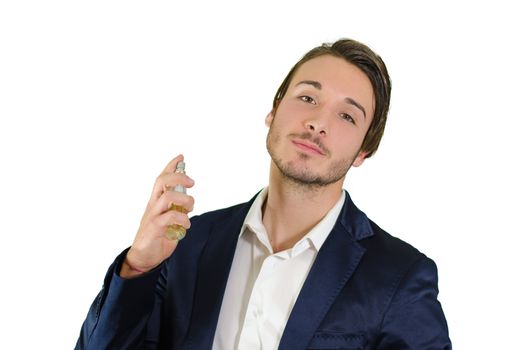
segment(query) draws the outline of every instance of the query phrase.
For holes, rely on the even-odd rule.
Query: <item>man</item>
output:
[[[383,61],[364,44],[345,39],[310,50],[292,69],[278,90],[266,122],[268,127],[267,148],[271,157],[269,186],[247,203],[197,216],[190,221],[186,214],[169,209],[175,204],[190,212],[194,206],[192,197],[169,189],[175,186],[191,187],[194,183],[187,175],[174,172],[177,163],[184,160],[181,155],[172,160],[158,178],[133,244],[118,257],[107,273],[103,288],[91,307],[77,344],[77,349],[382,349],[451,349],[445,318],[437,298],[437,274],[434,262],[409,245],[387,234],[357,209],[343,188],[345,176],[351,166],[358,166],[376,151],[382,135],[389,107],[391,83]],[[188,228],[187,238],[172,242],[165,235],[167,227],[175,224]]]

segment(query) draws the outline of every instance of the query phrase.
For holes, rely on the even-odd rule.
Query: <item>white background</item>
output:
[[[3,1],[0,6],[0,251],[0,349],[72,349],[87,311],[100,286],[107,267],[118,253],[131,243],[156,176],[172,157],[184,152],[189,175],[195,179],[196,214],[247,200],[267,182],[269,160],[264,144],[267,129],[263,123],[275,92],[287,71],[309,48],[347,36],[365,42],[383,57],[393,80],[393,100],[386,131],[378,154],[348,175],[346,186],[358,206],[387,231],[409,242],[435,260],[439,268],[440,297],[456,349],[520,349],[525,342],[527,306],[526,210],[527,80],[526,12],[513,1],[492,2],[307,1],[171,1]]]

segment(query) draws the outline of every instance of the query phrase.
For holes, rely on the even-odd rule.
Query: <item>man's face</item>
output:
[[[367,154],[360,152],[360,148],[372,120],[374,108],[374,96],[372,86],[367,76],[358,68],[342,59],[329,55],[323,55],[310,60],[300,66],[294,76],[286,93],[277,108],[266,117],[266,124],[270,127],[267,138],[267,148],[275,165],[284,177],[299,184],[317,186],[325,186],[339,181],[343,182],[348,169],[353,165],[359,167]]]

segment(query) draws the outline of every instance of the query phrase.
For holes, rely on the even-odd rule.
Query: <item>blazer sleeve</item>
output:
[[[118,256],[107,272],[102,289],[97,296],[91,306],[82,327],[75,349],[80,350],[127,349],[156,349],[158,339],[160,314],[163,291],[163,286],[159,283],[160,278],[161,266],[139,277],[131,279],[124,279],[117,275],[128,249]]]
[[[437,269],[435,263],[423,255],[422,258],[416,261],[401,278],[395,289],[389,306],[382,321],[380,342],[375,348],[381,350],[389,349],[410,350],[452,350],[451,344],[448,333],[447,323],[440,304],[437,299],[438,291]]]

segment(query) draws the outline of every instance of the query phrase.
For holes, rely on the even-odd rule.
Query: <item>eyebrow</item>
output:
[[[363,114],[365,119],[366,118],[366,114],[365,109],[362,105],[353,99],[349,97],[345,97],[345,102],[354,106],[360,110]],[[296,84],[295,86],[302,85],[300,84],[305,84],[310,85],[319,90],[322,90],[322,85],[320,82],[311,80],[303,80]]]

